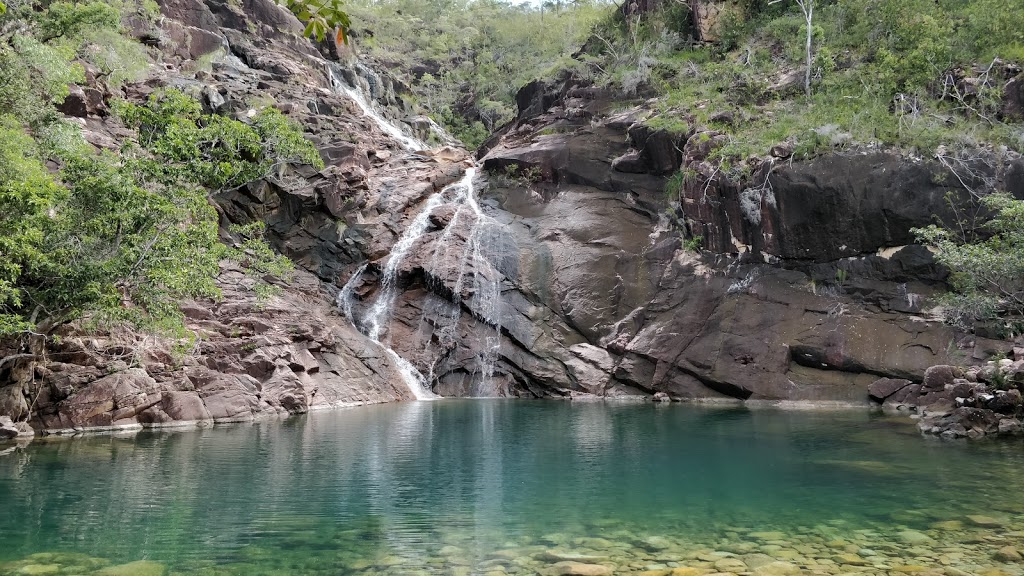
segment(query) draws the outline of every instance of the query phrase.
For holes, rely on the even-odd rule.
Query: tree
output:
[[[350,18],[342,8],[342,0],[277,0],[295,14],[298,19],[306,24],[304,34],[308,37],[313,37],[322,42],[329,32],[334,30],[334,39],[339,44],[348,43],[348,32],[351,26]]]
[[[1004,193],[994,193],[980,198],[981,205],[992,212],[994,216],[983,226],[982,235],[968,236],[970,232],[957,223],[955,228],[932,225],[926,228],[913,230],[919,240],[933,248],[936,260],[951,271],[950,282],[953,292],[942,299],[947,321],[963,329],[971,329],[976,320],[990,320],[1005,314],[1020,319],[1024,316],[1024,202]]]
[[[184,326],[178,303],[181,299],[220,296],[216,283],[221,259],[240,260],[258,275],[285,272],[291,264],[273,253],[262,239],[260,224],[235,229],[243,239],[241,249],[231,249],[220,241],[217,214],[209,195],[272,175],[286,162],[324,166],[315,147],[303,138],[301,131],[276,110],[268,107],[247,123],[202,113],[201,104],[178,91],[155,93],[145,105],[121,104],[116,109],[126,126],[137,129],[137,142],[125,145],[119,153],[97,153],[81,139],[53,152],[62,167],[55,175],[45,168],[42,153],[12,116],[0,123],[0,336],[21,338],[20,357],[40,355],[46,340],[59,327],[84,316],[108,323],[126,324],[149,331],[183,333]]]

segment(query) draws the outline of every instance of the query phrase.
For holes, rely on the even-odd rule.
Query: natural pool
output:
[[[0,574],[203,575],[368,574],[623,574],[644,572],[690,576],[717,572],[779,576],[798,573],[947,574],[1022,574],[1008,546],[1024,547],[1024,446],[1019,442],[946,442],[921,438],[911,424],[860,411],[793,411],[672,405],[495,400],[446,400],[355,408],[285,420],[201,430],[39,441],[0,457]]]

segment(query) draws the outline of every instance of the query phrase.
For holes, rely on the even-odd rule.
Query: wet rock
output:
[[[906,387],[912,384],[911,381],[902,379],[882,378],[874,382],[869,386],[868,391],[869,397],[876,402],[882,403],[887,399]]]
[[[20,430],[9,416],[0,415],[0,440],[11,439],[15,438],[20,435]]]
[[[59,574],[63,568],[57,564],[29,564],[20,568],[17,572],[18,574],[31,575],[36,575]]]
[[[993,554],[993,558],[1002,562],[1021,562],[1024,558],[1016,547],[1007,545],[1000,548]]]
[[[947,438],[959,438],[966,437],[975,438],[997,432],[1000,419],[996,413],[991,410],[967,407],[960,407],[947,414],[923,418],[918,423],[918,427],[922,432],[941,436]]]
[[[926,544],[934,542],[934,539],[927,535],[917,531],[911,530],[905,530],[897,533],[897,537],[902,543],[913,545]]]
[[[1004,523],[1002,520],[986,515],[969,515],[965,517],[971,525],[983,528],[999,528],[1003,527]]]
[[[1019,390],[1014,389],[1003,391],[998,391],[992,399],[987,403],[986,407],[995,412],[1001,414],[1016,414],[1024,403],[1024,398]]]
[[[747,570],[746,564],[741,560],[737,558],[724,558],[714,563],[714,568],[720,572],[743,572]]]
[[[141,560],[124,564],[106,567],[96,572],[96,576],[163,576],[166,572],[166,567],[162,564],[157,562],[145,560]]]
[[[548,569],[547,573],[553,576],[609,576],[613,574],[613,570],[609,567],[597,564],[590,564],[566,561],[568,562],[560,562]]]
[[[1019,419],[1013,418],[1008,418],[1004,419],[1000,419],[998,425],[998,434],[1002,436],[1017,436],[1024,435],[1024,427]]]
[[[868,562],[857,555],[859,554],[845,553],[838,554],[832,559],[836,561],[836,564],[843,564],[851,566],[867,566]]]

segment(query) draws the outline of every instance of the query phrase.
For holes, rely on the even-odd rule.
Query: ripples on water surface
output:
[[[620,573],[693,567],[694,572],[765,573],[767,561],[780,571],[828,574],[855,571],[880,574],[1022,574],[998,549],[1024,544],[1024,507],[1018,494],[1024,479],[1024,453],[1020,442],[951,443],[922,439],[911,425],[862,412],[815,412],[641,404],[448,400],[357,408],[285,420],[180,432],[141,432],[133,436],[36,441],[26,449],[0,456],[0,574],[100,574],[105,576],[175,574],[527,574],[583,570],[567,561],[604,565]]]

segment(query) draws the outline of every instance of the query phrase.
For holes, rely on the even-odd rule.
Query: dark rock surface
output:
[[[687,134],[654,136],[641,125],[643,109],[610,113],[611,95],[579,86],[543,86],[535,82],[520,93],[523,114],[485,147],[483,165],[493,176],[483,195],[485,205],[511,238],[500,258],[504,314],[501,352],[495,375],[511,393],[541,395],[665,393],[675,398],[838,400],[866,402],[869,384],[882,377],[921,382],[928,367],[942,362],[963,340],[927,314],[922,306],[945,278],[925,249],[908,245],[911,226],[927,224],[942,207],[948,187],[935,184],[934,166],[882,152],[828,156],[810,163],[796,163],[771,175],[786,200],[761,198],[761,225],[743,224],[740,192],[716,181],[708,187],[706,207],[686,189],[680,211],[691,230],[704,230],[715,239],[701,258],[683,249],[670,218],[666,218],[665,174],[682,165],[700,164],[717,137]],[[434,336],[419,323],[431,299],[454,288],[445,278],[433,278],[427,257],[408,269],[409,284],[396,312],[396,348],[423,370],[435,374],[441,392],[456,392],[443,384],[450,373],[473,374],[473,351],[462,342],[446,353],[425,345]],[[468,303],[457,330],[470,335],[483,329]],[[436,239],[427,237],[421,252],[437,252]],[[533,173],[530,180],[505,178],[512,165],[516,174]]]
[[[957,411],[956,398],[977,395],[966,374],[930,368],[950,363],[954,353],[981,360],[1001,343],[957,334],[929,311],[929,296],[944,288],[945,275],[925,248],[912,245],[911,229],[947,215],[946,195],[963,189],[938,163],[874,148],[831,153],[806,162],[791,161],[792,149],[781,144],[750,162],[750,182],[732,181],[707,160],[727,137],[682,119],[678,132],[650,129],[644,104],[623,111],[616,95],[569,78],[557,83],[534,82],[519,90],[519,117],[494,135],[479,152],[484,177],[476,179],[479,216],[449,194],[431,213],[425,230],[398,265],[393,317],[381,338],[424,375],[438,394],[555,397],[640,395],[668,399],[877,401],[889,406],[946,406],[942,419]],[[0,382],[0,413],[41,428],[60,429],[241,421],[344,404],[408,399],[393,359],[334,310],[333,294],[346,285],[354,321],[364,327],[394,245],[435,193],[459,179],[469,165],[458,148],[407,151],[334,86],[340,83],[364,93],[381,115],[421,138],[432,128],[401,99],[402,87],[381,68],[304,40],[297,20],[270,0],[165,0],[159,37],[164,67],[159,74],[125,88],[121,96],[137,101],[168,85],[198,97],[210,111],[245,119],[258,101],[276,107],[302,125],[328,165],[321,171],[290,165],[278,175],[214,197],[224,225],[262,219],[275,246],[296,263],[300,273],[268,302],[257,302],[243,273],[229,268],[221,277],[224,301],[183,303],[183,311],[202,339],[190,352],[173,351],[173,342],[140,341],[137,335],[69,335],[45,364],[4,368]],[[115,150],[128,134],[104,112],[111,94],[99,83],[73,90],[64,113],[81,117],[87,142]],[[1013,429],[1014,398],[1005,398],[1000,418],[957,412],[962,432]],[[1012,192],[1024,194],[1024,163],[1015,160],[997,175]],[[666,194],[666,182],[681,169],[689,174],[676,194]],[[700,236],[704,250],[698,254],[683,241]],[[211,71],[196,65],[199,58],[213,60]]]
[[[305,166],[288,166],[271,178],[213,197],[224,225],[260,219],[268,223],[268,239],[300,268],[290,280],[269,279],[281,292],[263,302],[252,291],[255,280],[236,268],[226,266],[219,279],[223,300],[181,303],[188,325],[199,337],[193,344],[132,333],[81,333],[71,326],[43,361],[15,361],[0,368],[0,415],[10,417],[23,434],[31,426],[52,431],[72,431],[144,426],[203,425],[298,413],[337,406],[411,399],[411,393],[384,348],[362,335],[334,310],[332,291],[369,252],[386,253],[402,229],[408,208],[462,174],[463,151],[411,154],[364,114],[352,99],[332,89],[331,71],[365,94],[381,112],[401,125],[406,113],[395,82],[348,55],[340,62],[336,54],[323,55],[301,36],[302,28],[286,9],[269,0],[245,0],[240,3],[194,0],[161,0],[161,30],[133,30],[141,38],[159,38],[162,62],[153,75],[114,94],[88,70],[89,86],[74,86],[61,111],[82,119],[84,138],[95,146],[116,150],[130,134],[105,112],[105,101],[116,96],[139,102],[166,85],[195,96],[212,111],[245,120],[256,105],[273,105],[302,125],[328,165],[320,172]],[[212,62],[212,70],[196,63],[201,56]]]

